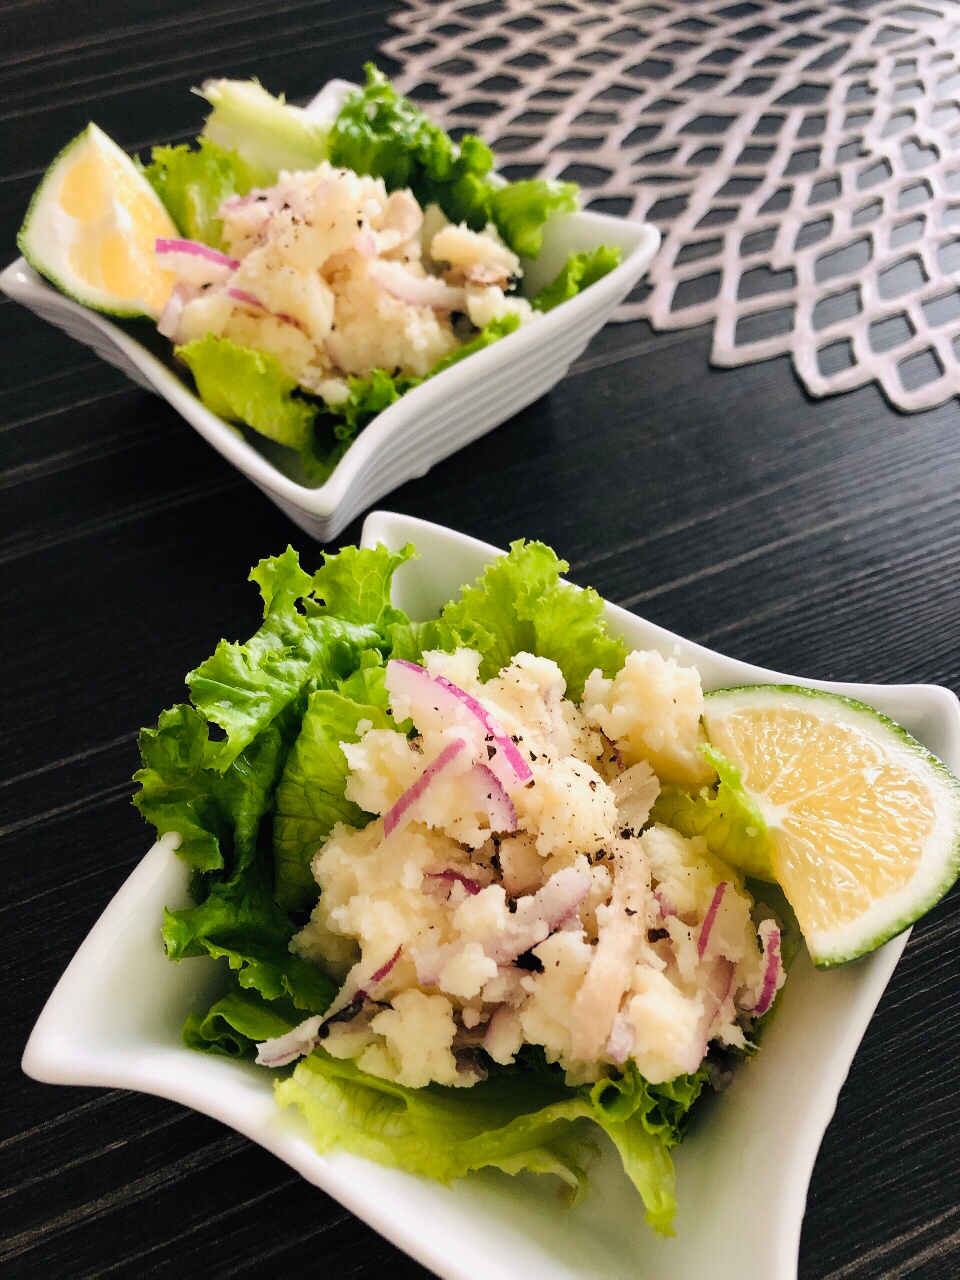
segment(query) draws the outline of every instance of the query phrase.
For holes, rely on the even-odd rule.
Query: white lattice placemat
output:
[[[954,283],[960,264],[960,4],[955,0],[727,3],[698,0],[439,0],[410,0],[383,52],[403,66],[397,82],[448,128],[481,133],[495,148],[506,176],[570,177],[581,183],[588,206],[658,223],[665,237],[643,295],[628,303],[618,318],[648,317],[656,329],[674,329],[714,321],[712,362],[729,367],[787,352],[809,393],[819,397],[877,380],[892,404],[907,411],[931,407],[960,392],[960,295]]]

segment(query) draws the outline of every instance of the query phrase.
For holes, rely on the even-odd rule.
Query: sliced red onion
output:
[[[712,1035],[724,1008],[732,999],[736,989],[737,979],[736,966],[724,957],[711,962],[704,991],[704,1008],[693,1036],[689,1059],[681,1063],[685,1071],[692,1073],[696,1072],[707,1052]]]
[[[436,310],[450,312],[455,311],[466,312],[466,297],[464,289],[452,287],[439,278],[431,276],[419,277],[412,274],[401,262],[378,260],[371,263],[368,271],[369,277],[385,292],[409,305],[429,307]]]
[[[361,256],[370,261],[376,261],[380,255],[387,253],[401,244],[404,238],[398,231],[389,229],[377,232],[368,227],[364,227],[356,233],[353,239],[353,247]]]
[[[456,884],[460,884],[469,896],[474,896],[480,892],[483,886],[478,882],[456,870],[449,868],[440,872],[428,873],[424,876],[424,881],[437,882],[448,887],[448,892]]]
[[[482,730],[487,746],[487,765],[505,787],[527,782],[533,776],[529,765],[499,722],[469,693],[443,676],[432,677],[424,667],[407,660],[395,659],[388,662],[386,672],[386,684],[391,697],[406,699],[416,723],[418,708],[428,708],[438,714],[442,723],[452,726],[464,723],[464,711],[468,712]]]
[[[248,291],[231,286],[226,289],[227,296],[240,303],[253,309],[261,311],[282,322],[298,327],[302,327],[298,320],[286,313],[279,313],[272,311],[254,295]]]
[[[372,261],[378,257],[379,249],[376,235],[369,227],[364,227],[353,236],[353,248],[363,257]]]
[[[350,971],[343,985],[322,1019],[322,1024],[332,1020],[345,1008],[354,1002],[371,996],[375,988],[391,971],[396,964],[401,954],[401,945],[386,963],[367,977],[362,976],[363,961],[358,961]]]
[[[475,764],[467,776],[469,784],[475,793],[477,806],[483,808],[489,819],[491,832],[500,833],[511,833],[517,831],[517,813],[512,801],[497,776],[489,766],[481,762]]]
[[[752,1008],[745,1009],[755,1017],[760,1017],[770,1009],[783,980],[783,968],[781,954],[781,932],[773,921],[764,920],[758,928],[765,958],[765,967],[759,996]]]
[[[257,297],[248,291],[233,287],[227,288],[227,295],[231,298],[255,309],[266,311],[269,309]]]
[[[388,836],[411,819],[411,809],[427,790],[437,777],[450,766],[460,753],[467,749],[467,742],[462,738],[456,738],[447,744],[433,761],[427,766],[416,780],[399,798],[384,817],[384,835]]]
[[[358,988],[357,995],[370,995],[373,988],[381,982],[392,970],[398,961],[402,951],[402,946],[398,946],[392,957],[382,966],[372,974],[368,984],[363,988]]]
[[[222,284],[239,268],[239,261],[202,243],[186,239],[158,238],[155,242],[155,252],[160,265],[173,272],[181,279],[195,285]]]
[[[442,946],[421,951],[414,958],[418,983],[423,986],[435,986],[439,982],[440,976],[447,963],[460,953],[462,947],[462,943],[451,943]]]
[[[624,1014],[619,1013],[615,1019],[606,1047],[606,1055],[610,1061],[621,1066],[628,1058],[632,1049],[634,1036],[633,1028],[629,1021]]]
[[[730,883],[722,880],[717,886],[711,902],[703,921],[697,943],[697,950],[698,958],[702,958],[706,950],[712,930],[714,926],[724,894]]]
[[[434,678],[437,684],[451,694],[473,715],[479,720],[487,735],[491,738],[494,752],[489,761],[489,767],[495,771],[495,767],[501,752],[514,775],[516,782],[524,783],[530,780],[533,775],[530,766],[498,721],[471,695],[445,677],[441,675]]]
[[[411,239],[420,229],[423,219],[422,211],[417,201],[409,191],[401,189],[392,193],[389,198],[381,222],[381,235],[386,234],[397,237],[396,244]]]
[[[319,1041],[319,1030],[323,1019],[318,1014],[305,1020],[283,1035],[270,1038],[258,1044],[257,1064],[278,1069],[299,1057],[310,1053]]]
[[[198,295],[198,291],[194,286],[178,283],[174,287],[157,323],[157,329],[160,334],[172,341],[176,342],[184,308],[187,302]]]
[[[499,965],[506,965],[544,940],[570,918],[590,891],[593,881],[589,871],[578,867],[567,867],[553,874],[536,893],[518,898],[515,912],[509,916],[506,925],[499,936],[486,943],[484,948],[487,955]]]
[[[670,901],[658,889],[653,891],[653,895],[659,907],[661,917],[665,918],[678,915],[676,909]]]

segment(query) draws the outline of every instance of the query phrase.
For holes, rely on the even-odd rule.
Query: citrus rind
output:
[[[123,174],[152,221],[150,239],[160,236],[178,237],[179,232],[159,198],[134,161],[94,124],[90,124],[61,150],[48,168],[31,199],[17,238],[18,247],[30,266],[67,296],[97,311],[123,318],[146,316],[156,319],[162,309],[162,302],[158,295],[151,302],[146,295],[155,290],[156,281],[149,277],[156,272],[146,271],[142,296],[121,296],[106,288],[99,288],[71,271],[67,255],[76,239],[70,219],[59,205],[61,188],[72,166],[80,160],[86,148],[99,149]]]
[[[960,876],[960,782],[942,762],[898,724],[857,699],[805,687],[785,685],[756,685],[722,689],[706,695],[703,721],[709,740],[730,756],[732,743],[726,739],[722,726],[726,719],[740,710],[797,713],[813,716],[825,725],[840,725],[867,738],[894,770],[911,779],[929,798],[932,827],[922,846],[914,873],[901,889],[873,899],[866,911],[829,929],[816,927],[804,920],[802,907],[793,901],[812,960],[819,969],[837,966],[869,953],[909,927],[939,901]],[[776,843],[778,826],[790,806],[772,806],[765,797],[749,787],[746,776],[743,783],[761,811]],[[739,767],[744,763],[733,750],[732,757]],[[830,787],[830,778],[825,778],[821,787]],[[869,833],[864,833],[864,843],[869,843]],[[796,831],[798,824],[794,817],[791,824]],[[806,797],[798,792],[798,802]]]

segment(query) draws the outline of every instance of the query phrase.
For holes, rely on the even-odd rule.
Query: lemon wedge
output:
[[[158,266],[153,251],[156,238],[176,237],[180,234],[152,187],[134,162],[95,125],[91,124],[63,149],[48,169],[32,199],[18,237],[18,247],[32,267],[68,295],[87,306],[121,316],[159,316],[174,286],[174,275]]]
[[[710,742],[739,768],[743,787],[759,809],[770,833],[772,868],[798,919],[812,959],[819,968],[833,966],[866,954],[909,926],[944,895],[960,874],[960,783],[943,764],[899,726],[862,703],[816,690],[779,686],[752,686],[712,692],[705,700],[704,726]]]

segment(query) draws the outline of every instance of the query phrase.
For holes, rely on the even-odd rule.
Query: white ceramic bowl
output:
[[[679,1209],[676,1238],[661,1241],[644,1224],[641,1203],[611,1147],[604,1151],[583,1203],[571,1210],[558,1203],[554,1179],[484,1172],[446,1187],[346,1155],[317,1156],[296,1113],[275,1108],[270,1071],[189,1051],[179,1039],[184,1014],[209,1007],[222,978],[214,960],[169,962],[160,942],[161,909],[187,904],[187,869],[161,840],[136,868],[81,946],[40,1016],[23,1057],[24,1071],[42,1081],[135,1089],[170,1098],[218,1119],[266,1147],[433,1271],[449,1280],[592,1280],[630,1276],[642,1280],[795,1280],[801,1221],[814,1158],[860,1039],[906,943],[905,934],[862,961],[818,974],[804,954],[792,965],[779,1012],[756,1059],[739,1070],[729,1090],[713,1101],[676,1155]],[[941,687],[833,684],[792,677],[733,660],[688,642],[615,606],[607,606],[609,622],[633,647],[653,647],[699,667],[706,689],[741,683],[791,681],[859,697],[902,723],[952,769],[960,773],[960,702]],[[416,542],[422,559],[404,565],[397,574],[395,602],[417,619],[431,617],[499,552],[489,546],[424,521],[376,512],[364,522],[363,544]]]
[[[244,473],[298,525],[317,539],[331,540],[359,513],[407,480],[424,475],[436,463],[496,427],[554,386],[646,271],[661,240],[655,227],[595,213],[581,212],[557,216],[546,223],[543,248],[535,261],[524,261],[524,291],[533,295],[557,274],[569,254],[611,243],[623,249],[623,260],[617,268],[581,294],[528,325],[419,386],[381,413],[359,436],[328,480],[318,488],[306,487],[284,469],[287,451],[231,426],[208,410],[175,372],[109,318],[75,303],[42,280],[21,257],[0,274],[0,289],[99,354],[145,388],[161,395],[217,450]],[[332,80],[308,107],[319,119],[335,114],[348,82]]]

